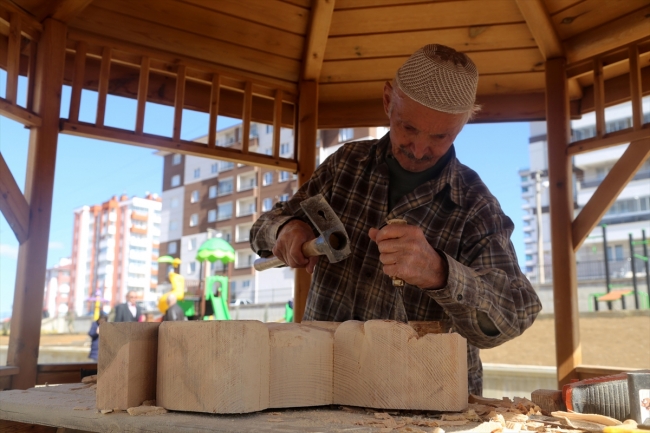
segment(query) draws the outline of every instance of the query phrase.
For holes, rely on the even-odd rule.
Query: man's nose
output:
[[[422,159],[428,152],[428,142],[427,144],[425,140],[419,139],[415,139],[417,140],[413,140],[413,144],[412,149],[413,154],[416,159]]]

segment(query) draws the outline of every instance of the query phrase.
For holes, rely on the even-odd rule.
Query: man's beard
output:
[[[408,150],[405,146],[399,145],[398,150],[401,155],[403,155],[413,162],[427,162],[432,160],[433,156],[429,155],[425,155],[420,158],[417,158],[412,152]]]

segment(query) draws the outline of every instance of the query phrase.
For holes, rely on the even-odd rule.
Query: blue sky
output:
[[[73,210],[81,206],[102,203],[114,195],[142,196],[148,192],[161,194],[163,159],[149,149],[59,134],[51,227],[49,242],[48,266],[53,266],[63,257],[70,257],[72,242]],[[476,171],[499,200],[505,212],[515,222],[516,230],[512,237],[521,264],[524,254],[522,220],[523,212],[518,170],[529,166],[528,146],[529,128],[528,122],[467,125],[455,141],[458,159]],[[0,115],[0,152],[7,162],[20,188],[24,191],[29,129]],[[0,316],[11,310],[17,260],[18,243],[4,216],[0,216]],[[136,106],[135,101],[109,97],[106,114],[106,125],[133,129]],[[173,122],[173,109],[148,103],[145,121],[145,132],[170,136]],[[182,138],[191,139],[207,134],[207,114],[185,111]],[[95,120],[96,93],[83,92],[80,120]],[[67,117],[69,92],[67,87],[63,96],[62,117]],[[219,118],[219,128],[233,124],[236,120]],[[6,81],[0,70],[0,84]],[[4,89],[0,88],[0,96],[4,96]]]

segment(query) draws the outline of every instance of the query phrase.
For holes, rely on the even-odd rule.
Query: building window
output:
[[[215,222],[217,219],[217,213],[216,209],[212,209],[208,211],[207,218],[208,222]]]
[[[177,243],[175,242],[170,242],[168,245],[167,250],[168,254],[176,254],[177,252]]]
[[[181,178],[179,174],[172,176],[171,181],[171,187],[176,187],[180,186],[181,182]]]
[[[287,156],[291,154],[291,148],[290,143],[281,143],[280,150],[280,155],[283,156]]]
[[[233,207],[232,202],[226,202],[228,203],[223,203],[218,205],[218,219],[219,221],[228,219],[232,218],[232,213]]]
[[[272,206],[272,199],[270,198],[265,198],[262,203],[262,211],[265,212],[271,210]]]
[[[176,197],[175,197],[171,199],[171,203],[170,204],[171,208],[175,208],[179,206],[179,199]]]
[[[346,128],[344,129],[340,129],[339,132],[339,142],[344,142],[352,139],[354,134],[354,129],[352,128]]]
[[[218,191],[219,195],[223,195],[232,193],[233,191],[233,179],[231,178],[229,179],[225,179],[219,182]]]
[[[607,252],[608,260],[611,261],[622,261],[626,258],[624,258],[624,253],[623,246],[621,245],[617,245],[613,246],[608,246],[607,248]]]
[[[242,288],[249,288],[250,286],[250,280],[246,280],[242,281]]]
[[[171,220],[170,223],[169,227],[170,231],[177,230],[178,228],[178,222],[175,220]]]
[[[271,185],[273,182],[273,172],[266,172],[263,177],[263,186]]]
[[[213,185],[209,187],[208,194],[208,198],[212,199],[217,197],[217,186],[215,185]]]
[[[234,168],[234,163],[232,162],[226,161],[222,161],[220,164],[220,171],[224,171],[229,170]]]
[[[279,181],[282,182],[287,181],[290,179],[291,175],[291,173],[286,171],[280,171],[279,177]]]
[[[273,126],[271,125],[266,125],[266,132],[267,134],[271,134],[273,131]]]
[[[189,274],[194,274],[196,270],[196,262],[192,261],[194,262],[190,262],[189,261],[187,270]]]
[[[194,250],[196,249],[196,245],[197,241],[196,238],[190,238],[188,241],[188,250]]]
[[[198,202],[200,198],[200,194],[198,190],[194,190],[191,194],[191,203],[196,203]]]
[[[250,237],[250,231],[252,227],[252,224],[248,223],[250,224],[242,224],[237,226],[236,231],[236,241],[238,242],[242,242],[249,241]]]
[[[194,178],[196,179],[200,178],[200,168],[195,168],[194,171]]]
[[[289,194],[287,193],[283,194],[282,194],[279,199],[281,201],[288,201],[289,199]]]
[[[190,227],[194,227],[198,225],[199,219],[199,215],[196,213],[191,215],[189,221],[189,225]]]
[[[182,159],[182,155],[180,154],[174,154],[172,158],[172,165],[178,165],[181,163]]]
[[[218,173],[218,163],[214,162],[216,163],[211,164],[211,173],[214,174]]]

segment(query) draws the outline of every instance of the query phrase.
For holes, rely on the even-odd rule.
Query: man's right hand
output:
[[[272,251],[275,256],[292,268],[306,268],[307,272],[311,274],[319,258],[318,256],[309,258],[304,256],[302,249],[303,244],[315,238],[311,227],[306,223],[300,220],[294,219],[285,224],[278,233],[275,245]]]

